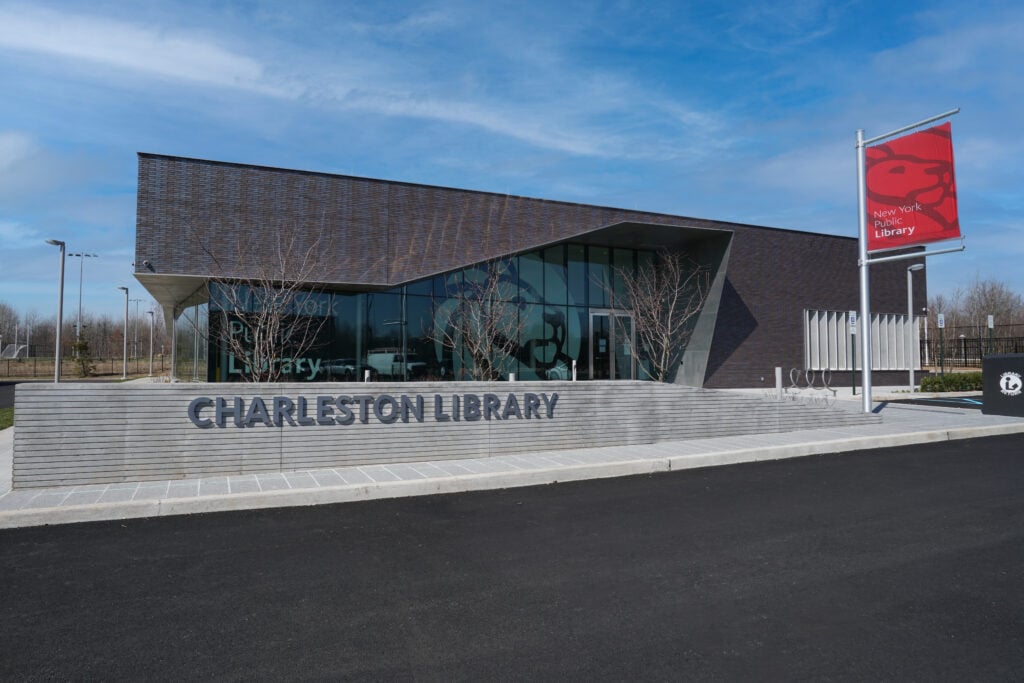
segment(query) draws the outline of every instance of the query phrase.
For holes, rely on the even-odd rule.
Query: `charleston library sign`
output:
[[[262,425],[267,427],[366,424],[371,420],[384,424],[415,421],[423,423],[426,416],[439,423],[463,421],[525,419],[553,419],[558,393],[525,393],[518,397],[514,392],[501,396],[495,393],[473,394],[434,394],[426,398],[422,394],[393,396],[389,394],[317,395],[312,401],[303,395],[293,398],[278,395],[266,400],[258,395],[248,399],[238,396],[227,398],[197,397],[189,403],[187,414],[191,423],[200,428],[232,426],[242,428]],[[431,410],[424,410],[429,403]]]
[[[726,435],[761,433],[818,427],[823,421],[839,426],[878,421],[877,417],[768,400],[762,397],[656,383],[619,381],[356,383],[227,385],[223,383],[98,384],[94,383],[20,384],[16,386],[13,482],[15,488],[158,480],[475,458],[553,451],[565,456],[570,449],[653,443]]]

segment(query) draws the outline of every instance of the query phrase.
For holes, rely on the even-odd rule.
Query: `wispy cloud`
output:
[[[30,154],[32,147],[32,142],[31,137],[24,133],[13,131],[8,131],[4,132],[0,132],[0,173],[14,166],[18,162],[24,159]]]
[[[436,9],[431,9],[421,12],[413,12],[395,21],[369,23],[365,22],[352,24],[351,28],[355,31],[383,37],[390,39],[409,40],[416,40],[427,34],[432,34],[455,26],[457,23],[450,13]]]
[[[1022,78],[1020,64],[1024,56],[1024,43],[1020,40],[1024,29],[1024,15],[1018,10],[975,19],[944,21],[935,29],[917,39],[879,53],[874,59],[874,69],[881,75],[887,75],[892,79],[915,84],[923,82],[941,84],[951,78],[966,79],[963,83],[976,91],[982,84],[1005,85],[1008,78],[1019,86]],[[1004,93],[1008,95],[1019,95],[1019,91]]]
[[[2,244],[4,249],[14,250],[39,247],[43,239],[37,231],[27,226],[11,221],[0,220],[0,244]]]
[[[381,92],[353,92],[339,102],[344,108],[361,109],[383,114],[421,118],[465,124],[481,128],[491,132],[509,136],[539,147],[584,155],[610,156],[614,142],[604,135],[587,135],[585,131],[552,124],[550,120],[544,121],[518,112],[502,113],[499,108],[478,103],[436,99],[408,94],[392,94]]]
[[[60,154],[40,144],[35,137],[23,131],[0,131],[0,199],[3,203],[0,207],[0,220],[5,212],[10,212],[16,208],[38,206],[39,197],[61,188],[65,188],[88,179],[95,179],[99,176],[97,165],[72,154]]]
[[[504,65],[505,87],[497,91],[479,84],[488,78],[474,76],[473,69],[447,65],[453,57],[447,38],[424,46],[416,58],[394,49],[397,45],[442,33],[458,24],[449,14],[436,10],[414,12],[390,22],[345,25],[344,30],[363,38],[350,49],[340,48],[332,61],[307,73],[295,67],[318,61],[300,45],[290,45],[289,66],[267,67],[275,58],[260,59],[228,47],[231,37],[22,5],[0,5],[0,49],[86,62],[105,68],[99,73],[90,70],[81,75],[130,89],[138,86],[131,78],[118,79],[117,72],[147,77],[146,88],[168,81],[179,86],[212,86],[255,94],[286,102],[298,101],[322,111],[350,111],[459,124],[517,140],[535,147],[575,155],[611,158],[660,159],[699,156],[706,140],[720,148],[724,138],[706,135],[717,117],[644,90],[639,84],[612,72],[565,63],[566,56],[547,46],[541,50],[527,34],[520,37],[518,53],[494,46],[478,46]],[[419,79],[419,66],[409,66],[413,61],[434,65],[430,80]],[[516,60],[528,59],[528,69]]]
[[[93,64],[158,77],[206,85],[241,89],[277,96],[290,96],[296,94],[292,89],[269,82],[265,65],[250,57],[239,54],[209,40],[161,28],[97,17],[61,12],[25,5],[5,5],[0,8],[0,48],[88,61]]]
[[[739,4],[726,12],[726,19],[733,21],[727,32],[731,39],[747,49],[760,52],[777,53],[796,48],[831,34],[838,26],[838,19],[842,5],[834,0],[793,0],[782,5],[755,0],[754,2]]]

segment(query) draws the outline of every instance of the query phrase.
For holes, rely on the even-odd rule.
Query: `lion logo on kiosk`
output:
[[[999,380],[999,387],[1002,394],[1008,396],[1017,396],[1021,394],[1024,386],[1021,375],[1016,372],[1009,371],[1001,374]]]

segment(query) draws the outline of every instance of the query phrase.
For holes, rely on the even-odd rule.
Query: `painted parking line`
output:
[[[941,405],[954,406],[963,408],[980,409],[983,405],[982,397],[961,397],[939,398],[918,398],[890,401],[890,403],[917,405]]]

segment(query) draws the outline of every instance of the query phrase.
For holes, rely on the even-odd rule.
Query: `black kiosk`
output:
[[[983,406],[981,411],[985,414],[1024,417],[1024,354],[1001,354],[986,356],[983,361]]]

